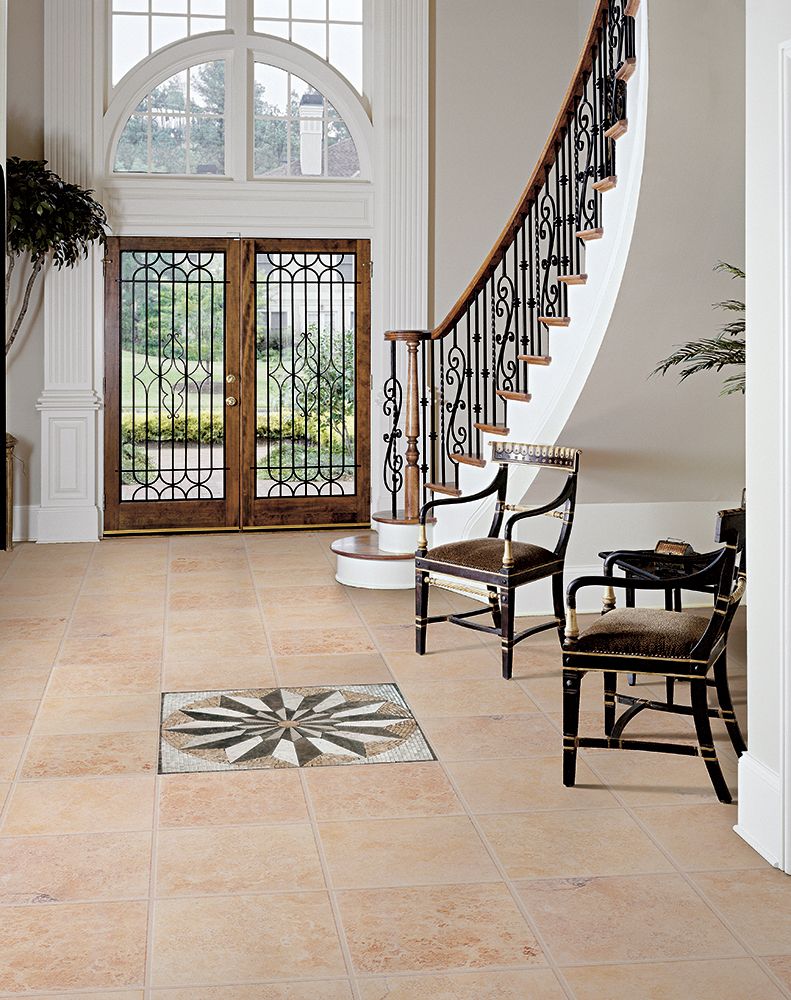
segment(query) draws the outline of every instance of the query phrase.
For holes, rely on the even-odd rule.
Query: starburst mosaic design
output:
[[[337,687],[279,688],[209,692],[172,693],[163,695],[160,764],[160,773],[316,766],[334,764],[359,764],[375,762],[433,760],[435,756],[397,687],[391,684]]]

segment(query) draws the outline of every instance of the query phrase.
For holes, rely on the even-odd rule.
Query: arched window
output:
[[[191,67],[170,77],[148,94],[138,105],[124,127],[117,146],[114,167],[115,173],[182,174],[225,174],[225,62],[218,60]]]
[[[226,24],[226,0],[111,0],[112,29],[111,77],[113,86],[132,68],[152,53],[172,42],[203,33],[225,30]]]
[[[345,123],[331,104],[314,88],[298,77],[277,67],[256,62],[254,79],[254,175],[258,177],[357,177],[360,172],[360,163],[354,142]]]
[[[225,95],[233,76],[221,58],[188,67],[162,81],[139,102],[121,129],[114,156],[113,173],[120,174],[194,175],[226,175],[226,107],[235,103]],[[253,71],[251,119],[247,128],[235,128],[231,142],[249,143],[249,147],[238,151],[229,146],[228,155],[236,154],[237,162],[252,162],[252,177],[264,179],[293,178],[359,178],[361,171],[357,148],[345,121],[319,89],[287,70],[257,60]],[[236,93],[236,107],[242,107],[241,95]]]

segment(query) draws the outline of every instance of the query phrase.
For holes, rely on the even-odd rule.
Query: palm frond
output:
[[[736,266],[721,260],[716,263],[713,269],[716,272],[725,272],[730,274],[732,278],[746,279],[746,275],[744,271]]]
[[[720,395],[728,395],[738,393],[745,394],[746,380],[746,374],[742,372],[728,377],[724,380],[722,389]]]
[[[730,311],[741,312],[745,312],[745,303],[741,301],[733,299],[728,299],[717,303],[713,303],[713,307]]]

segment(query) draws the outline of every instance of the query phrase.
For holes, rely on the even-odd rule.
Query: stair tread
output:
[[[580,274],[568,275],[559,275],[557,280],[568,285],[582,285],[586,284],[588,276],[585,272]]]
[[[407,517],[404,509],[398,509],[394,518],[391,510],[384,510],[376,512],[372,515],[372,521],[382,524],[403,525],[417,525],[419,521],[418,517],[411,518]],[[428,516],[425,521],[432,524],[436,522],[436,518],[432,516]]]
[[[523,402],[529,402],[532,398],[531,394],[505,390],[497,390],[496,395],[504,399]]]
[[[474,423],[475,428],[484,432],[503,436],[507,436],[510,432],[509,427],[503,424],[496,424]]]
[[[539,355],[518,355],[518,360],[525,363],[546,366],[550,364],[552,359],[551,356]]]
[[[616,140],[625,134],[628,129],[628,119],[624,118],[616,122],[604,131],[605,138]]]
[[[597,227],[591,229],[577,231],[576,238],[580,239],[584,241],[598,239],[602,238],[604,231],[602,227]]]
[[[396,561],[414,559],[414,552],[392,552],[380,549],[376,542],[367,535],[357,535],[336,539],[331,546],[331,551],[337,555],[358,559]]]
[[[635,16],[639,8],[640,4],[640,0],[627,0],[626,8],[624,12],[626,16]]]
[[[611,175],[593,183],[592,186],[596,191],[603,192],[614,189],[617,185],[617,175]]]
[[[567,327],[570,323],[570,317],[566,316],[538,316],[538,322],[548,326],[563,327]]]
[[[616,72],[616,79],[626,81],[632,76],[636,67],[636,59],[633,55],[626,58]]]
[[[446,494],[455,497],[459,497],[462,495],[462,491],[452,483],[429,483],[426,488],[431,491]]]
[[[451,460],[459,464],[463,464],[481,468],[485,467],[487,463],[486,460],[470,454],[460,454],[456,453],[449,456]]]

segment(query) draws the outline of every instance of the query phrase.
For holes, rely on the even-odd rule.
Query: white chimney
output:
[[[318,176],[322,175],[323,145],[323,111],[324,101],[322,95],[315,93],[305,93],[301,98],[299,108],[300,130],[300,167],[302,176]]]

